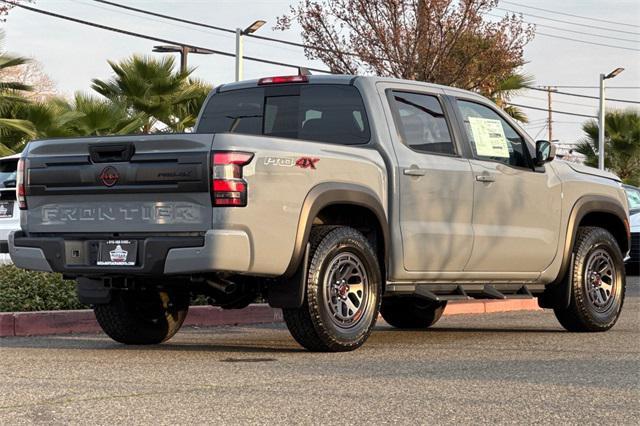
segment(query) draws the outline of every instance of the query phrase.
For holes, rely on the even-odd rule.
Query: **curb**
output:
[[[0,337],[37,336],[77,333],[97,333],[102,332],[91,310],[69,310],[65,311],[15,312],[0,313]],[[224,310],[220,308],[209,306],[192,306],[183,325],[190,326],[202,326],[245,325],[283,322],[282,311],[264,304],[256,304],[240,310]],[[510,300],[489,300],[449,301],[443,315],[477,314],[520,311],[542,310],[538,307],[536,299],[514,299]]]

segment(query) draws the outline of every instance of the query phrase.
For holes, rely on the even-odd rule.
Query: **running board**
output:
[[[499,289],[492,285],[480,285],[476,284],[464,285],[446,285],[416,284],[412,294],[416,296],[430,301],[437,302],[452,300],[491,299],[497,299],[501,300],[508,299],[532,299],[534,296],[527,285],[501,285]],[[397,294],[402,294],[402,292],[397,292]]]

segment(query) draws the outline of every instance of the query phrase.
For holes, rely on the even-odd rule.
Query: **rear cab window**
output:
[[[233,133],[279,137],[346,145],[357,145],[369,143],[370,137],[370,130],[362,98],[358,89],[350,85],[312,84],[294,84],[240,89],[217,93],[210,97],[197,128],[197,133]]]

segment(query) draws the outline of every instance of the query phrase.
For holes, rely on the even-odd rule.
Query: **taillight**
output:
[[[25,174],[25,160],[21,158],[18,162],[17,167],[16,185],[17,191],[17,199],[20,209],[27,209],[26,195]]]
[[[254,155],[253,153],[241,152],[221,152],[214,152],[212,156],[212,186],[211,190],[213,206],[229,206],[242,207],[247,205],[247,183],[243,178],[243,167],[251,161]]]
[[[292,76],[279,76],[262,78],[258,80],[258,85],[280,84],[295,83],[307,83],[309,78],[305,75],[294,75]]]

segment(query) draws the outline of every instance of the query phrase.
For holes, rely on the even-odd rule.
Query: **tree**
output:
[[[19,104],[27,102],[22,93],[31,90],[31,87],[21,82],[3,78],[4,73],[10,72],[12,70],[27,63],[28,59],[7,54],[1,50],[1,43],[4,35],[0,30],[0,136],[4,136],[11,132],[17,132],[28,135],[34,135],[34,128],[29,122],[12,117],[12,110]],[[0,149],[0,153],[6,153],[5,149]]]
[[[364,73],[437,83],[480,92],[487,95],[495,92],[501,83],[513,75],[515,70],[524,64],[523,48],[533,37],[533,27],[525,25],[521,17],[510,15],[496,22],[484,21],[483,16],[498,4],[496,0],[304,0],[298,6],[292,7],[289,14],[278,18],[277,29],[288,29],[294,19],[301,25],[303,42],[311,47],[304,50],[309,59],[321,59],[334,73],[359,74]]]
[[[528,123],[528,118],[524,112],[519,108],[509,104],[509,100],[514,96],[518,95],[529,87],[534,83],[533,77],[523,73],[514,72],[501,81],[499,81],[497,85],[487,96],[508,114],[513,118],[524,123]]]
[[[189,100],[175,105],[171,113],[171,118],[169,123],[167,123],[169,129],[174,132],[183,132],[194,127],[198,116],[208,95],[212,91],[212,86],[202,80],[194,79],[189,79],[188,86],[191,95]]]
[[[615,111],[607,113],[605,119],[605,167],[616,174],[626,183],[640,187],[640,112],[633,110],[627,111]],[[585,164],[597,168],[598,160],[599,139],[598,132],[599,128],[597,120],[589,120],[583,124],[583,130],[586,135],[578,145],[575,150],[587,157]]]
[[[44,71],[42,64],[30,58],[25,64],[5,69],[0,71],[0,79],[6,81],[12,81],[31,87],[31,91],[21,93],[23,97],[30,101],[43,101],[56,95],[55,83],[51,79]]]
[[[14,5],[6,3],[0,3],[0,22],[2,22],[6,21],[6,17],[8,13],[14,6]],[[23,2],[32,3],[35,1],[33,0],[23,0]],[[13,3],[17,4],[21,2],[22,1],[17,0],[13,0]]]
[[[44,100],[21,104],[14,108],[13,115],[33,125],[34,135],[28,135],[18,132],[10,132],[3,139],[3,144],[8,150],[5,154],[20,151],[27,141],[36,138],[117,135],[139,133],[145,123],[145,118],[144,114],[131,115],[127,108],[114,102],[77,92],[72,101],[59,97],[55,97]]]
[[[192,69],[185,72],[175,71],[175,62],[173,57],[164,57],[160,59],[138,56],[134,56],[119,63],[108,61],[115,74],[111,79],[106,81],[98,79],[93,80],[92,88],[97,92],[113,102],[126,106],[134,113],[146,115],[146,121],[142,129],[143,133],[150,133],[160,123],[169,128],[185,120],[191,112],[186,105],[190,102],[202,97],[202,84],[192,84],[189,79]],[[184,112],[187,116],[175,115]]]
[[[76,92],[73,102],[69,105],[69,110],[74,111],[79,114],[69,123],[69,127],[75,135],[84,136],[123,135],[136,133],[140,133],[145,123],[146,116],[141,113],[131,115],[125,106],[111,101],[94,97],[80,92]]]

